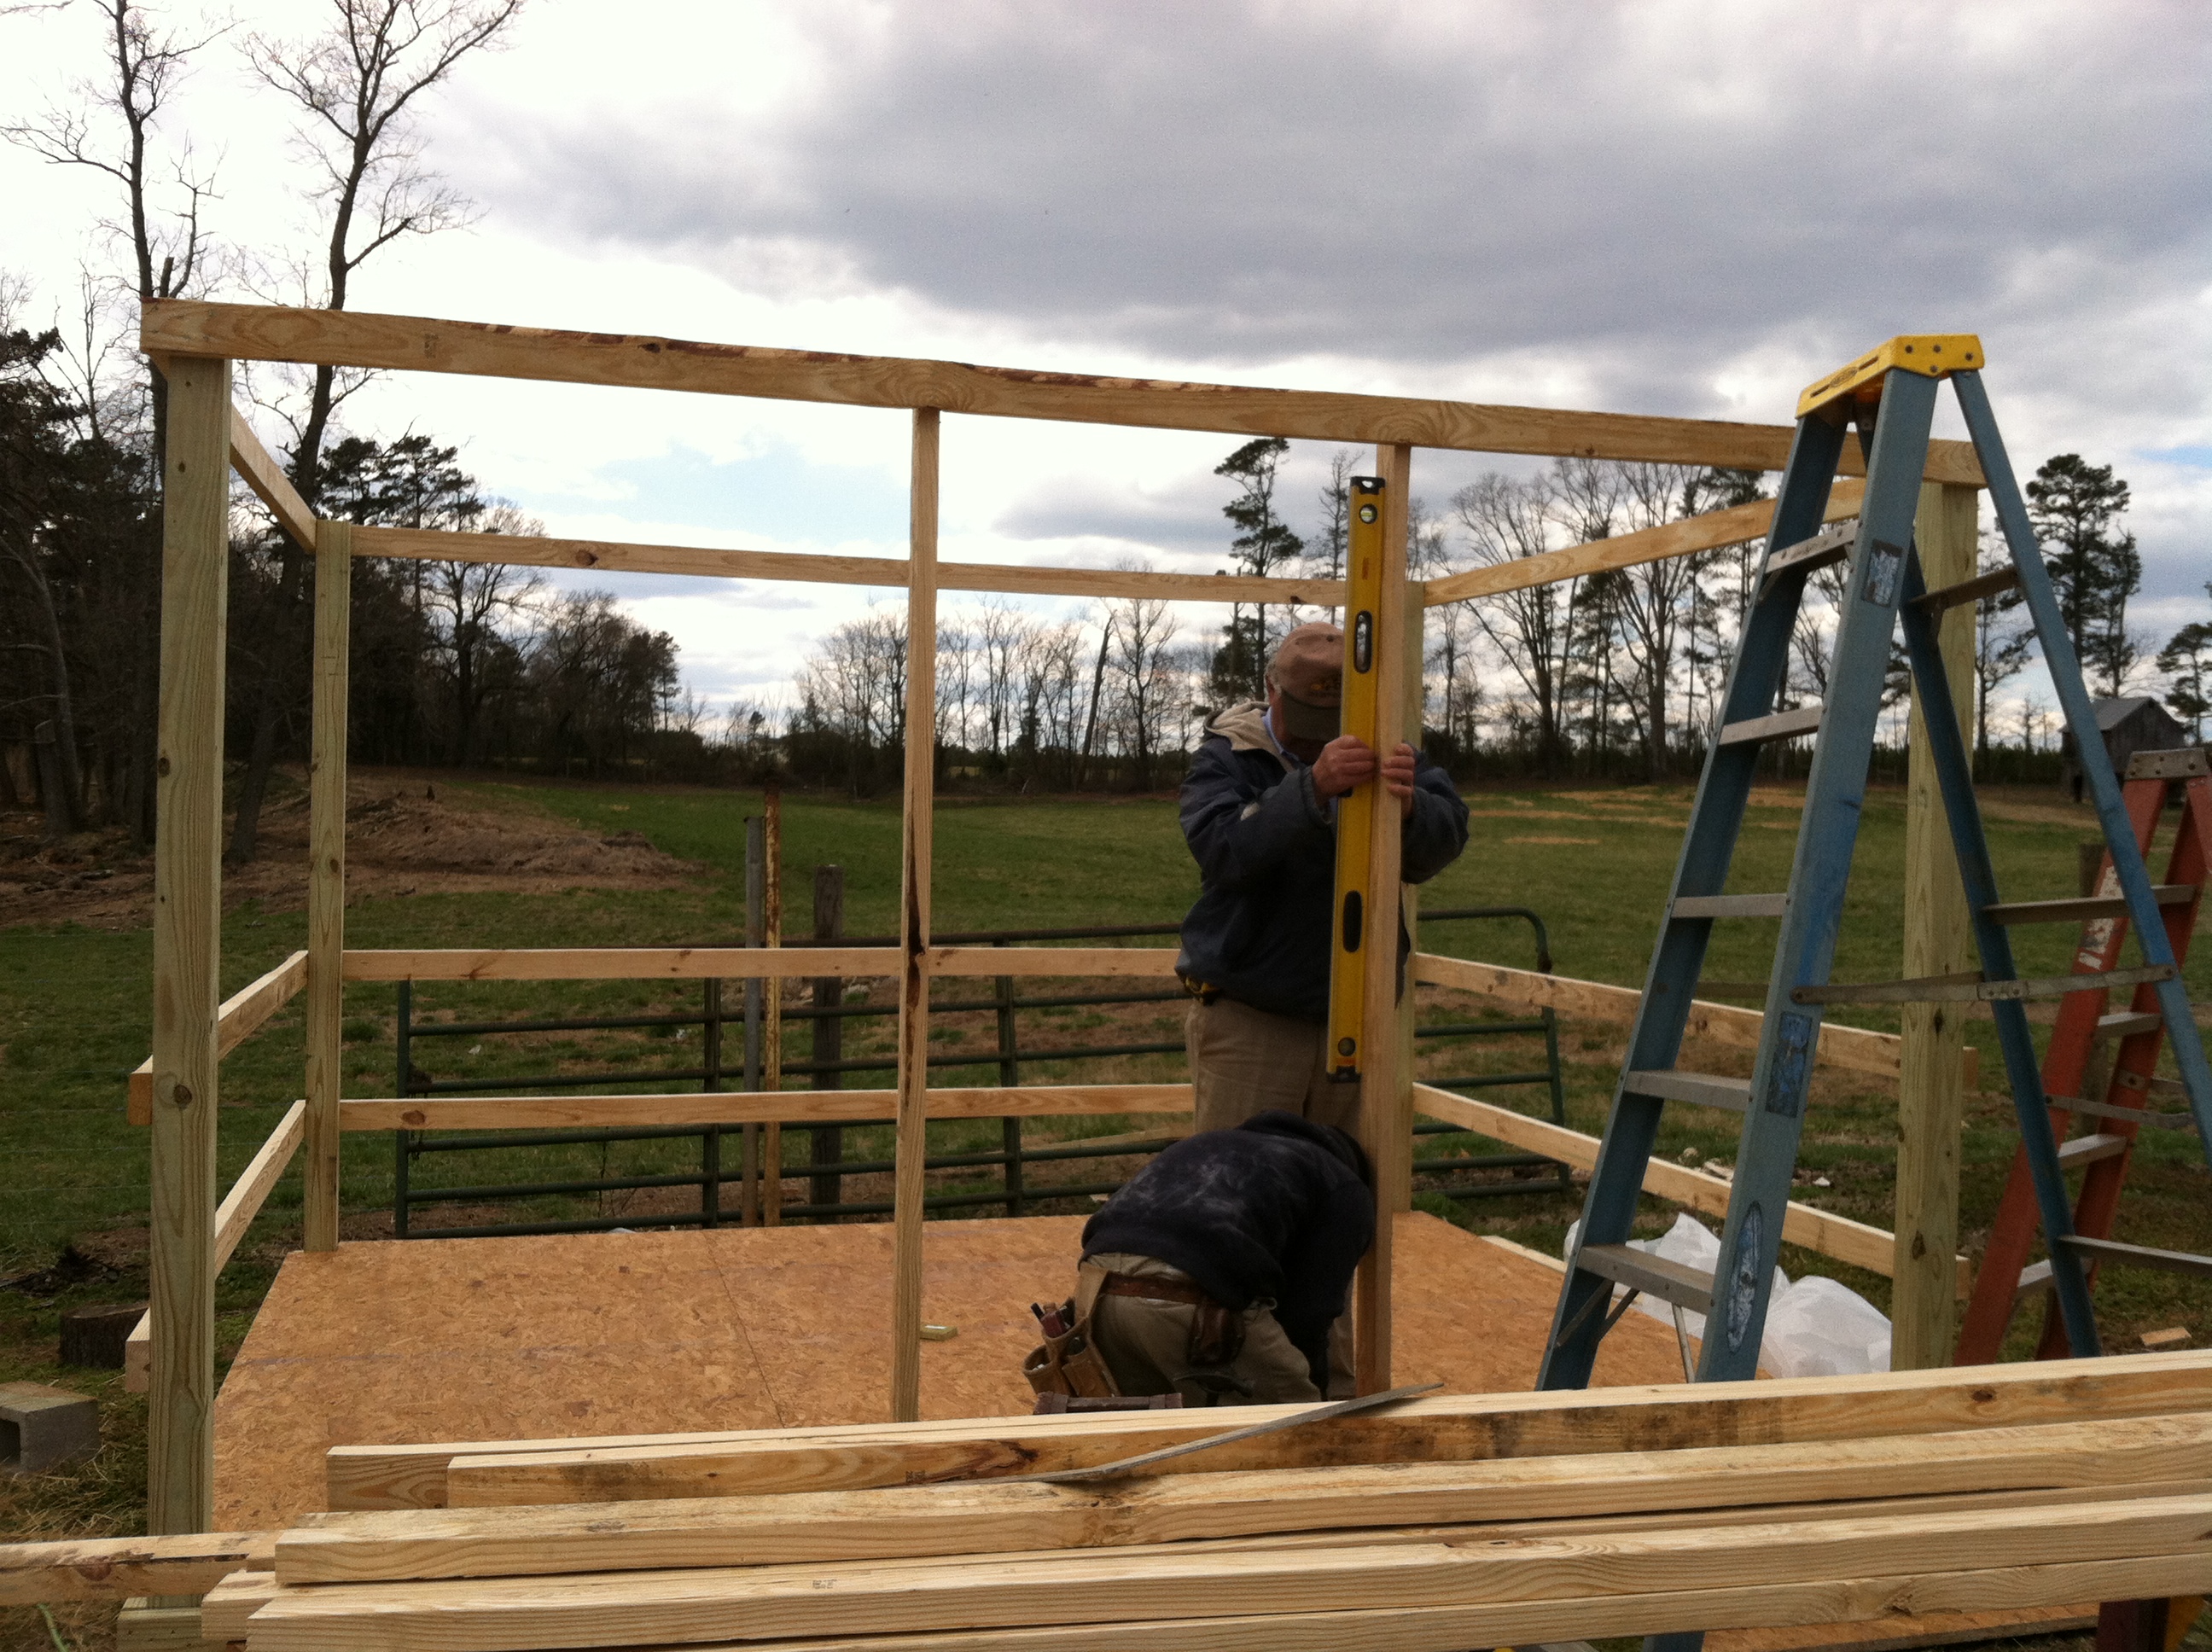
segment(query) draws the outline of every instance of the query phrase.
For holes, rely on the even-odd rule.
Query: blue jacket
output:
[[[1318,1024],[1328,1021],[1336,846],[1333,814],[1315,793],[1310,768],[1279,753],[1263,721],[1265,705],[1255,702],[1232,707],[1211,723],[1181,790],[1180,823],[1201,872],[1202,893],[1183,921],[1178,973],[1256,1009]],[[1409,884],[1424,883],[1456,859],[1468,840],[1468,811],[1443,769],[1423,756],[1417,761],[1413,808],[1401,829],[1402,878]],[[1411,943],[1400,925],[1401,962]]]

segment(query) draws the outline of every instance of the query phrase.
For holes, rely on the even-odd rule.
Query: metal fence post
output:
[[[744,944],[750,949],[763,947],[765,937],[766,872],[765,819],[755,815],[745,818]],[[763,982],[757,977],[746,980],[744,993],[744,1090],[749,1093],[761,1089],[763,1031]],[[759,1126],[749,1122],[742,1127],[743,1157],[743,1224],[759,1225],[762,1220]]]
[[[703,1009],[702,1065],[705,1072],[704,1093],[719,1093],[721,1089],[722,981],[716,977],[703,981]],[[708,1126],[702,1133],[702,1224],[711,1229],[719,1225],[721,1175],[721,1126]]]
[[[834,1205],[842,1201],[842,1177],[834,1168],[842,1163],[842,1127],[815,1127],[811,1133],[810,1160],[814,1170],[810,1187],[810,1201],[817,1206]],[[837,865],[817,865],[814,874],[814,938],[817,944],[833,943],[843,936],[844,869]],[[842,1014],[817,1013],[811,1024],[811,1059],[815,1067],[812,1087],[818,1090],[842,1089],[843,1075],[833,1068],[842,1058]],[[812,1005],[818,1013],[842,1009],[843,981],[840,976],[814,977],[811,987]]]
[[[1012,1086],[1019,1084],[1019,1065],[1013,977],[1002,975],[995,979],[996,1020],[1000,1085]],[[1019,1217],[1024,1212],[1023,1121],[1019,1115],[1002,1117],[1002,1146],[1006,1157],[1003,1179],[1007,1214]],[[993,944],[1002,948],[1008,944],[1002,939]]]
[[[401,980],[396,988],[397,1094],[403,1098],[413,1094],[411,1050],[411,981]],[[395,1238],[408,1237],[410,1132],[394,1131],[395,1175],[393,1226]]]

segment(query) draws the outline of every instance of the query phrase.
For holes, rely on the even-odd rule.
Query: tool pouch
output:
[[[1234,1361],[1241,1351],[1245,1334],[1244,1315],[1210,1299],[1194,1307],[1188,1356],[1193,1368],[1226,1366]]]
[[[1079,1291],[1063,1306],[1061,1318],[1073,1327],[1058,1337],[1048,1337],[1024,1360],[1024,1374],[1036,1393],[1083,1397],[1114,1397],[1121,1393],[1104,1362],[1092,1345],[1092,1318],[1097,1297],[1109,1276],[1104,1270],[1085,1263],[1079,1267]]]

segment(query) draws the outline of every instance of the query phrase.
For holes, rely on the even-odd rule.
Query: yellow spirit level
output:
[[[1358,1082],[1364,1058],[1364,945],[1372,926],[1364,908],[1378,774],[1337,801],[1337,843],[1328,1072],[1332,1081]],[[1377,691],[1377,618],[1382,559],[1384,482],[1378,477],[1352,477],[1340,732],[1358,738],[1372,750],[1376,747],[1380,705]],[[1386,921],[1380,945],[1395,943],[1395,924]]]

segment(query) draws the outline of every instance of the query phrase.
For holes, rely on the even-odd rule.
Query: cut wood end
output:
[[[2160,1351],[2185,1348],[2191,1343],[2192,1334],[2186,1327],[2175,1327],[2142,1333],[2141,1339],[2143,1347]]]

